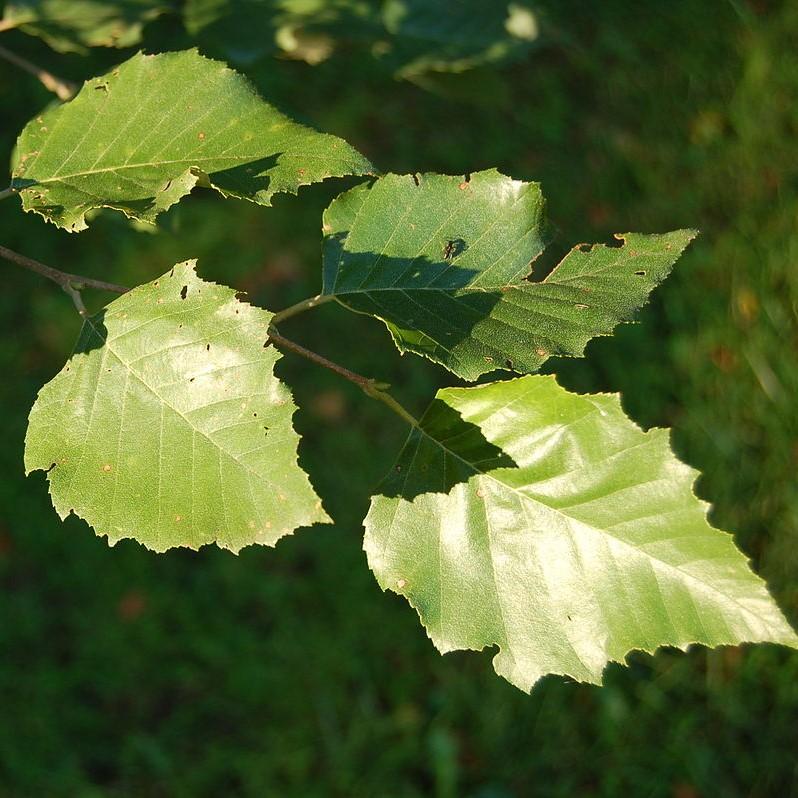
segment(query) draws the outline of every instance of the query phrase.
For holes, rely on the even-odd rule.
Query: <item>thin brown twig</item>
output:
[[[58,284],[71,298],[81,316],[86,317],[87,313],[79,291],[85,288],[92,288],[120,294],[129,291],[127,287],[107,282],[60,271],[0,245],[0,257],[38,274]]]
[[[419,424],[418,420],[387,392],[387,385],[352,371],[280,335],[273,327],[269,329],[269,339],[279,347],[289,350],[335,373],[360,387],[368,396],[382,402],[409,424],[416,428]]]
[[[269,327],[269,340],[280,347],[300,355],[310,361],[330,370],[358,386],[370,397],[383,403],[414,428],[419,425],[418,420],[387,392],[388,385],[352,371],[295,342],[280,335],[274,327]],[[115,293],[123,294],[129,291],[127,287],[58,270],[0,245],[0,257],[42,276],[58,284],[72,299],[80,315],[85,318],[88,314],[81,297],[80,291],[84,288],[93,288]]]
[[[0,56],[9,62],[34,76],[50,91],[54,93],[63,101],[71,99],[77,91],[77,86],[71,82],[63,80],[4,47],[0,46]]]

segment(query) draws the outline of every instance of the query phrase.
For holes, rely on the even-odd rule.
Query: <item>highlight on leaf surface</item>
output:
[[[193,262],[186,262],[154,281],[126,293],[85,322],[74,353],[60,373],[40,391],[30,415],[25,452],[25,471],[46,470],[53,504],[62,519],[73,511],[112,543],[131,537],[157,552],[181,545],[195,549],[212,542],[235,552],[249,544],[271,545],[298,527],[330,521],[297,460],[298,436],[290,423],[295,409],[289,390],[274,376],[273,367],[280,354],[272,347],[263,348],[272,314],[235,299],[234,290],[198,279]]]
[[[30,121],[19,137],[12,186],[20,192],[24,209],[35,212],[70,232],[85,229],[87,211],[104,207],[120,210],[130,218],[150,222],[198,185],[214,188],[221,194],[269,206],[273,195],[280,192],[296,193],[300,187],[335,176],[366,174],[373,170],[368,161],[340,138],[318,132],[294,122],[260,98],[247,80],[221,63],[205,58],[194,50],[150,56],[139,53],[104,76],[88,81],[72,101],[48,111]]]
[[[378,4],[365,3],[360,0],[266,0],[186,0],[183,13],[187,32],[207,51],[220,54],[237,64],[248,65],[263,57],[283,53],[315,64],[325,60],[332,52],[340,39],[375,38],[382,32]]]
[[[638,648],[652,653],[659,646],[719,645],[766,641],[798,647],[798,638],[727,533],[712,528],[706,520],[707,505],[695,497],[692,486],[697,473],[672,455],[666,429],[641,430],[625,416],[616,395],[576,395],[561,388],[551,376],[529,376],[475,387],[441,389],[417,428],[413,429],[392,471],[373,498],[365,524],[365,552],[381,587],[404,595],[415,609],[433,642],[441,652],[498,646],[495,671],[525,691],[546,673],[563,674],[580,681],[600,683],[605,665]]]
[[[341,42],[369,44],[372,53],[400,77],[415,79],[428,72],[460,72],[481,64],[523,55],[538,37],[538,21],[533,9],[528,2],[486,2],[482,0],[389,0],[369,3],[357,0],[187,0],[183,11],[186,29],[202,46],[239,64],[248,65],[262,57],[279,53],[316,63],[328,57]]]
[[[538,20],[532,5],[527,2],[486,2],[482,0],[386,0],[383,9],[383,21],[390,36],[388,40],[390,47],[384,56],[396,66],[398,77],[415,78],[427,72],[461,72],[482,64],[519,57],[526,53],[539,34]]]
[[[62,52],[86,53],[90,47],[128,47],[139,42],[144,24],[158,16],[169,8],[170,3],[159,0],[13,0],[5,4],[2,22],[3,28],[18,28],[25,32],[39,37],[55,49]]]
[[[663,280],[696,232],[688,229],[661,235],[625,234],[619,247],[575,247],[542,282],[529,282],[530,265],[546,246],[543,198],[538,184],[511,179],[492,169],[465,178],[430,174],[414,176],[385,175],[370,186],[362,184],[336,198],[324,214],[324,291],[352,310],[377,316],[386,323],[400,351],[422,354],[469,381],[498,368],[533,373],[552,355],[582,356],[586,343],[595,336],[607,335],[646,302],[652,289]]]

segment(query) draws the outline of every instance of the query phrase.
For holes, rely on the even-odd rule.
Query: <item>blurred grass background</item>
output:
[[[74,516],[62,525],[52,511],[41,473],[25,480],[21,461],[27,413],[39,387],[63,365],[80,325],[68,299],[50,284],[7,266],[0,295],[0,395],[6,440],[0,462],[0,796],[475,796],[798,796],[798,654],[770,646],[631,655],[628,667],[610,666],[602,689],[548,677],[528,697],[494,676],[490,652],[438,655],[403,600],[379,592],[361,552],[361,526],[370,492],[391,463],[406,433],[400,421],[335,377],[287,354],[278,369],[296,393],[302,460],[337,524],[298,532],[271,550],[246,549],[238,558],[214,548],[155,556],[131,541],[111,549]],[[270,58],[246,70],[265,96],[294,117],[346,138],[385,171],[469,172],[494,165],[515,177],[542,181],[556,229],[555,251],[629,230],[652,232],[693,225],[703,232],[635,324],[588,346],[588,358],[549,364],[571,389],[621,391],[627,411],[643,426],[672,426],[676,453],[703,472],[697,493],[713,503],[712,523],[733,532],[794,623],[798,614],[798,4],[773,0],[692,0],[586,3],[540,2],[541,40],[526,59],[506,65],[400,83],[354,47],[316,66]],[[319,290],[320,211],[348,183],[339,181],[306,189],[266,210],[199,191],[168,213],[156,233],[136,232],[119,215],[102,214],[87,232],[71,237],[6,201],[0,208],[0,241],[62,269],[131,284],[154,278],[180,259],[199,257],[200,273],[248,291],[252,301],[275,310]],[[363,373],[391,381],[401,399],[417,413],[449,375],[420,358],[399,357],[380,323],[327,306],[285,324],[287,334]],[[50,98],[34,80],[2,66],[0,151],[10,153],[16,133]],[[56,55],[34,39],[10,31],[2,44],[65,77],[79,81],[123,58],[118,52],[95,52],[91,59]],[[167,20],[148,30],[147,49],[185,46],[179,31]]]

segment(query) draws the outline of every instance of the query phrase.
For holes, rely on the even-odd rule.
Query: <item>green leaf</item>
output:
[[[531,7],[523,2],[488,3],[483,0],[388,0],[384,3],[355,0],[187,0],[184,15],[187,31],[206,48],[244,65],[281,51],[316,63],[329,55],[340,41],[368,43],[373,54],[401,77],[416,78],[426,72],[459,72],[484,63],[521,56],[538,36],[537,19]]]
[[[220,53],[238,64],[249,65],[263,57],[281,52],[307,56],[308,38],[316,37],[316,55],[308,59],[315,64],[331,53],[337,40],[366,32],[372,37],[381,34],[378,9],[360,0],[237,0],[187,0],[184,11],[186,29],[206,50]]]
[[[157,0],[48,0],[14,0],[6,4],[2,21],[2,28],[19,28],[25,32],[40,37],[57,51],[86,53],[88,47],[128,47],[140,41],[143,24],[155,18],[168,8],[168,3]]]
[[[195,549],[212,542],[235,552],[252,543],[271,545],[297,527],[329,520],[297,460],[298,437],[290,423],[295,408],[288,390],[272,373],[279,354],[264,343],[272,314],[237,300],[233,290],[197,278],[190,261],[152,282],[135,289],[109,304],[104,311],[86,320],[74,353],[62,371],[41,390],[30,415],[25,454],[25,471],[47,470],[53,504],[62,519],[73,511],[112,543],[130,537],[159,552],[179,545]]]
[[[426,72],[461,72],[485,63],[521,57],[538,35],[538,19],[529,4],[522,2],[486,2],[482,0],[386,0],[383,13],[384,21],[393,48],[385,56],[395,64],[400,77],[413,78]]]
[[[622,246],[576,247],[543,282],[527,281],[531,262],[545,249],[544,206],[539,184],[513,180],[491,169],[469,178],[434,175],[382,177],[371,186],[361,185],[337,198],[325,212],[324,293],[335,297],[348,308],[383,319],[401,352],[412,351],[441,364],[464,379],[472,380],[498,368],[534,372],[552,355],[580,356],[591,337],[606,335],[643,305],[652,289],[663,280],[696,231],[683,230],[661,235],[626,234]]]
[[[366,522],[365,551],[381,586],[401,594],[415,607],[434,644],[441,652],[497,646],[495,671],[525,691],[546,673],[562,674],[598,684],[605,665],[636,649],[652,652],[659,646],[715,645],[767,641],[798,647],[798,639],[728,534],[712,528],[706,520],[707,505],[696,498],[691,488],[697,473],[673,457],[666,430],[642,431],[624,415],[617,395],[575,395],[558,386],[553,377],[531,376],[476,387],[441,390],[403,449],[395,467],[372,502]]]
[[[107,207],[119,210],[131,218],[149,222],[198,185],[210,186],[226,197],[237,197],[268,206],[276,192],[296,193],[299,187],[331,177],[371,172],[372,166],[343,140],[296,124],[258,97],[249,82],[223,64],[204,58],[194,50],[153,56],[137,54],[105,76],[88,81],[74,100],[41,115],[27,125],[17,142],[18,157],[12,184],[21,194],[23,207],[70,231],[86,229],[85,213],[94,208]]]

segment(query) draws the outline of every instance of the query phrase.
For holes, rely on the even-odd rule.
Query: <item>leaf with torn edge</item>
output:
[[[661,235],[626,234],[620,247],[575,247],[542,282],[529,281],[530,264],[545,249],[544,201],[538,184],[507,178],[494,169],[473,174],[470,179],[430,174],[415,176],[386,175],[370,185],[360,185],[336,198],[323,216],[325,237],[323,291],[350,309],[378,317],[386,323],[400,351],[421,354],[469,381],[498,368],[533,373],[552,355],[580,356],[590,338],[609,334],[620,322],[629,320],[671,268],[696,233],[686,229]]]
[[[261,99],[247,80],[219,62],[208,60],[194,50],[150,56],[139,53],[104,76],[88,81],[72,101],[48,111],[31,121],[19,136],[12,186],[19,191],[25,208],[70,231],[86,229],[85,213],[94,208],[114,208],[134,219],[150,222],[198,185],[214,188],[223,195],[268,205],[276,192],[296,193],[300,187],[335,176],[360,175],[373,171],[368,161],[340,138],[320,133],[294,122]]]
[[[249,544],[271,545],[295,528],[329,520],[297,460],[298,436],[290,423],[295,409],[289,390],[274,376],[273,367],[280,355],[273,347],[263,348],[272,314],[235,299],[234,290],[198,279],[192,261],[178,265],[169,273],[114,300],[100,313],[86,320],[74,353],[60,373],[41,390],[30,414],[25,453],[26,472],[46,469],[54,506],[62,519],[73,511],[112,543],[131,537],[157,552],[181,545],[195,549],[212,542],[235,552]]]
[[[413,429],[392,471],[372,501],[366,521],[365,551],[381,587],[402,594],[415,607],[433,642],[441,652],[498,646],[495,671],[518,687],[528,691],[545,673],[564,674],[580,681],[599,683],[607,662],[622,662],[629,651],[700,643],[708,646],[767,641],[798,647],[798,639],[728,533],[712,528],[706,520],[707,507],[692,491],[696,472],[673,457],[666,429],[641,430],[625,416],[616,395],[576,395],[561,388],[551,376],[528,376],[476,387],[441,389],[417,428]]]

